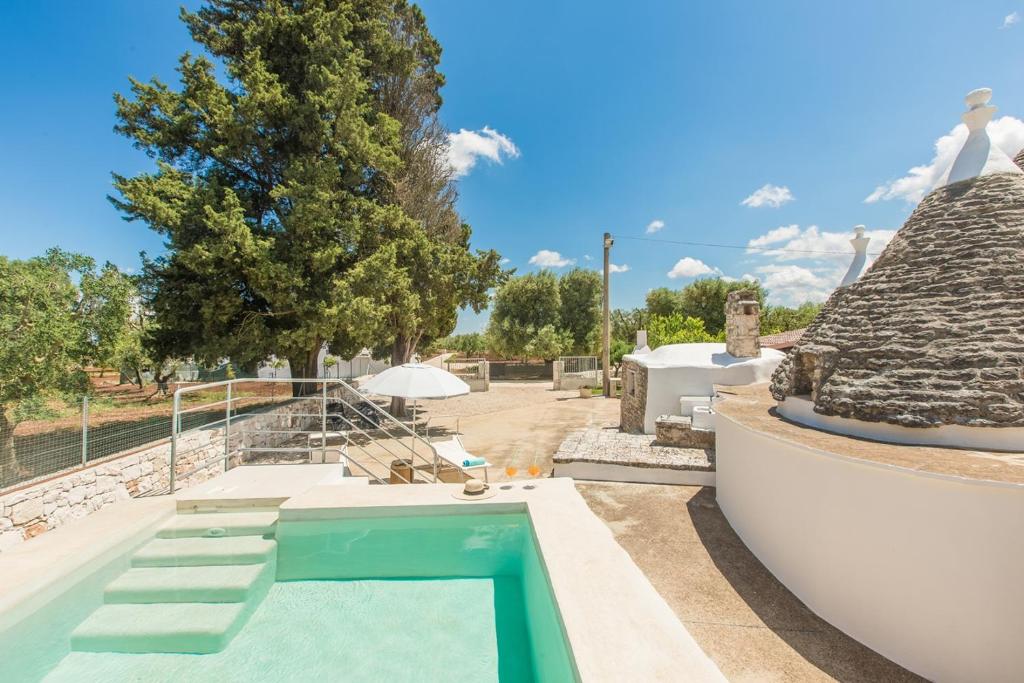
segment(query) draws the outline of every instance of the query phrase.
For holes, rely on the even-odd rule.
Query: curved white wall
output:
[[[962,425],[947,425],[925,428],[913,428],[882,422],[870,422],[836,416],[824,415],[814,412],[814,404],[808,398],[793,395],[778,403],[779,413],[786,418],[802,424],[827,431],[891,443],[929,445],[1015,452],[1024,449],[1024,427],[973,427]]]
[[[929,474],[830,454],[767,436],[719,413],[717,421],[717,499],[725,516],[747,546],[784,585],[827,621],[864,644],[914,672],[937,681],[1024,681],[1024,485],[999,484]]]

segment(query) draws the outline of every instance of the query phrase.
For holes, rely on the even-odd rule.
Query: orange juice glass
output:
[[[506,475],[511,478],[515,476],[518,472],[518,469],[513,465],[508,465],[505,469]]]
[[[531,477],[535,477],[539,475],[541,471],[540,467],[536,463],[532,463],[527,470]]]

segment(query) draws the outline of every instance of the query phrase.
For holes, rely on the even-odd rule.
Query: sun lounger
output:
[[[455,435],[450,440],[433,442],[429,444],[438,458],[464,471],[469,472],[482,469],[485,481],[488,481],[488,468],[492,466],[487,460],[474,455],[466,450],[459,436]],[[484,462],[477,464],[465,465],[464,462],[469,461],[475,463],[480,460]]]

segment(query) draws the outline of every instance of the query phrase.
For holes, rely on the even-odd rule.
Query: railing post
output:
[[[327,419],[326,415],[327,387],[327,379],[325,376],[322,386],[321,417],[321,462],[326,464],[326,449]]]
[[[89,399],[87,395],[82,399],[82,434],[81,457],[81,463],[83,467],[87,464],[88,456],[88,436],[89,414]]]
[[[175,488],[175,480],[177,439],[179,427],[180,389],[176,389],[173,396],[172,409],[172,425],[169,479],[169,494],[173,495]]]
[[[228,462],[230,455],[231,420],[232,383],[228,383],[226,391],[226,406],[225,429],[224,467],[225,471],[228,469]]]

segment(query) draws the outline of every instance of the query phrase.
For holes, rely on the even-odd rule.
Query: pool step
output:
[[[164,603],[160,604],[119,604],[102,606],[76,628],[70,637],[72,650],[92,652],[154,653],[187,653],[204,654],[221,651],[242,626],[248,611],[246,603]]]
[[[131,559],[131,567],[170,567],[255,564],[265,562],[276,550],[276,541],[258,536],[226,536],[213,538],[199,537],[167,538],[156,538],[140,549]]]
[[[239,536],[256,536],[269,535],[275,532],[278,516],[277,510],[268,512],[236,512],[181,514],[176,516],[156,533],[158,538],[208,537]]]
[[[108,585],[104,592],[104,603],[75,629],[71,636],[71,649],[76,651],[138,653],[213,653],[224,649],[264,598],[276,577],[276,542],[273,537],[276,530],[277,510],[177,514],[130,558],[130,568]]]
[[[106,587],[103,601],[108,604],[139,603],[219,603],[244,602],[258,583],[272,583],[274,579],[272,563],[206,566],[144,567],[130,569]]]

